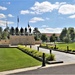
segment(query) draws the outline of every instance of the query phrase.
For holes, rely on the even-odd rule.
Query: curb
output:
[[[47,61],[48,64],[54,64],[63,63],[63,61]]]
[[[0,75],[5,75],[14,74],[15,73],[28,71],[40,69],[52,67],[62,66],[67,65],[75,64],[75,63],[62,63],[64,64],[61,63],[59,64],[47,65],[43,67],[41,66],[29,67],[31,68],[25,68],[13,70],[8,71],[0,72]]]

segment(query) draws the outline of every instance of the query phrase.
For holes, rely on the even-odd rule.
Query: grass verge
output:
[[[56,44],[59,50],[67,50],[67,46],[70,48],[68,49],[72,51],[75,50],[75,43],[58,43]]]
[[[67,47],[68,45],[68,50],[73,51],[75,51],[75,42],[73,43],[56,43],[56,48],[55,47],[55,45],[51,46],[53,45],[47,45],[44,43],[39,46],[41,47],[51,49],[57,49],[58,50],[63,51],[67,51]]]
[[[29,67],[41,65],[41,62],[24,53],[19,50],[16,48],[0,48],[0,72],[3,71],[16,69],[20,68],[24,68]]]

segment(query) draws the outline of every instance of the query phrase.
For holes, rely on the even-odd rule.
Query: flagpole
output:
[[[17,15],[17,27],[19,27],[19,17]]]
[[[6,21],[6,29],[8,25],[7,23],[7,19]]]
[[[29,21],[28,23],[28,37],[29,35]]]
[[[8,24],[6,19],[6,21],[6,32],[7,30]]]

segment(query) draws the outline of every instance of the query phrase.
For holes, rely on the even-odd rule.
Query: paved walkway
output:
[[[54,51],[53,49],[52,53],[55,54],[55,59],[58,60],[63,61],[65,63],[74,63],[75,61],[75,55],[66,53],[61,52],[57,51]],[[45,53],[50,53],[49,49],[40,48],[39,51],[41,51]],[[36,46],[33,46],[31,47],[37,50],[37,46],[39,45],[34,45]]]

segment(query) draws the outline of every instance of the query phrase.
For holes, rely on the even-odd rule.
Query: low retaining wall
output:
[[[9,40],[1,40],[0,43],[0,45],[8,45],[9,44]]]
[[[35,44],[41,44],[43,42],[41,41],[35,41]]]
[[[0,45],[0,48],[4,48],[5,46],[5,48],[10,46],[8,45]]]
[[[30,45],[30,44],[34,45],[35,44],[35,40],[33,35],[29,36],[24,36],[26,35],[20,36],[21,35],[17,36],[16,35],[14,36],[10,36],[10,44],[12,45],[16,45],[20,44],[25,45]]]
[[[8,40],[2,40],[0,41],[0,45],[10,45],[8,44],[13,45],[20,45],[18,44],[24,45],[28,45],[41,44],[43,42],[41,41],[35,41],[34,36],[32,35],[28,36],[22,35],[24,36],[18,35],[19,36],[13,35],[15,36],[10,36],[10,39]]]

